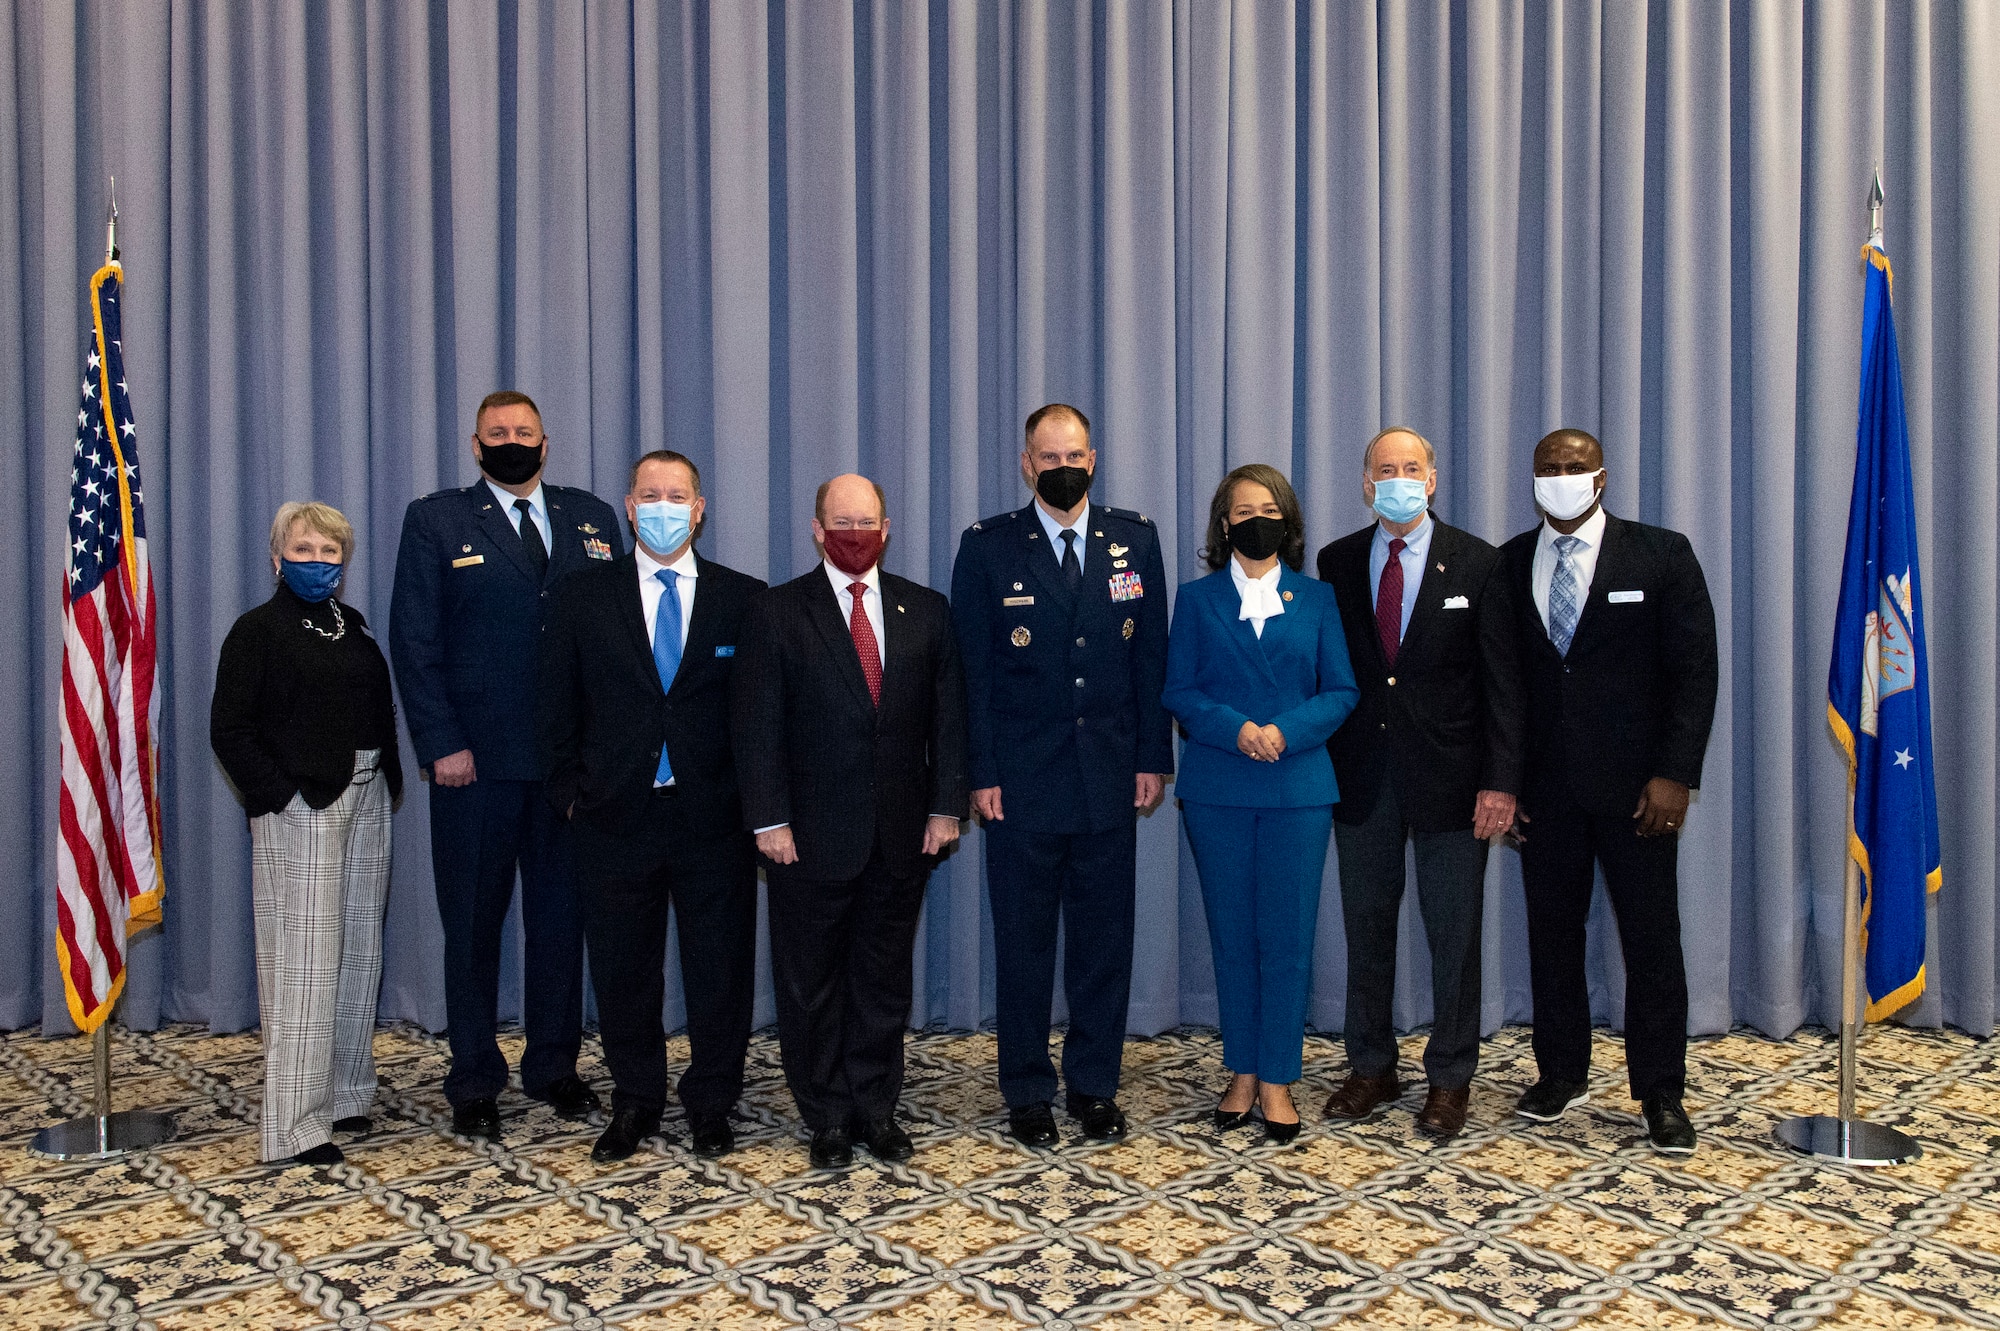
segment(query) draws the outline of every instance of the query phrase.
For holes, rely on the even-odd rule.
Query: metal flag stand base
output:
[[[109,1017],[97,1027],[92,1039],[95,1082],[95,1113],[50,1126],[37,1133],[30,1143],[31,1152],[41,1157],[70,1162],[108,1161],[170,1141],[176,1132],[172,1115],[151,1111],[111,1112]]]
[[[1857,1002],[1859,982],[1859,866],[1850,854],[1846,859],[1844,916],[1843,1013],[1839,1051],[1839,1115],[1796,1116],[1778,1125],[1773,1134],[1780,1143],[1797,1152],[1854,1166],[1877,1167],[1907,1163],[1921,1156],[1921,1147],[1913,1138],[1893,1128],[1857,1118],[1855,1101],[1856,1049],[1860,1020]]]

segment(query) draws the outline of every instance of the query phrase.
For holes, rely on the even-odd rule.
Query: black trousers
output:
[[[1070,1023],[1063,1049],[1063,1082],[1072,1096],[1110,1098],[1117,1094],[1128,1011],[1134,945],[1136,817],[1111,830],[1077,835],[1017,830],[1006,820],[986,825],[984,841],[994,928],[999,1084],[1007,1105],[1017,1107],[1053,1101],[1058,1084],[1049,1052],[1059,915],[1064,933],[1064,984]]]
[[[1602,817],[1571,808],[1533,808],[1521,852],[1528,921],[1534,1021],[1532,1042],[1540,1075],[1573,1083],[1588,1079],[1591,1019],[1585,971],[1586,920],[1592,895],[1594,861],[1602,863],[1609,898],[1617,920],[1626,975],[1624,1014],[1629,1087],[1634,1099],[1685,1094],[1688,1001],[1678,908],[1676,836],[1639,838],[1629,816]]]
[[[663,1012],[665,955],[670,906],[677,922],[691,1057],[677,1094],[689,1115],[727,1113],[741,1094],[754,995],[756,892],[754,839],[745,831],[692,825],[673,786],[653,791],[641,833],[627,837],[608,833],[581,822],[575,824],[578,875],[602,1045],[614,1083],[613,1108],[659,1112],[667,1102],[668,1076]]]
[[[899,1098],[904,1074],[904,1037],[912,1001],[914,939],[930,869],[908,877],[893,876],[884,866],[878,846],[859,876],[843,881],[815,880],[784,867],[767,875],[772,966],[783,1069],[804,1122],[815,1131],[889,1119]]]
[[[1405,843],[1414,842],[1418,897],[1431,961],[1433,1025],[1422,1061],[1431,1086],[1454,1090],[1469,1085],[1476,1068],[1480,1030],[1483,893],[1488,844],[1472,836],[1469,820],[1465,827],[1439,832],[1416,831],[1408,826],[1393,784],[1385,781],[1369,817],[1359,824],[1334,823],[1347,951],[1345,1042],[1351,1071],[1362,1076],[1383,1076],[1395,1071],[1398,1053],[1392,1017],[1399,915],[1405,888]]]
[[[507,1084],[508,1067],[496,1040],[497,999],[503,927],[520,873],[524,943],[523,1010],[526,1044],[520,1066],[522,1088],[533,1097],[575,1070],[582,1037],[583,928],[575,897],[570,831],[544,797],[541,782],[479,779],[464,787],[429,786],[429,806],[434,882],[444,935],[444,973],[451,1065],[443,1090],[453,1106],[497,1096]]]

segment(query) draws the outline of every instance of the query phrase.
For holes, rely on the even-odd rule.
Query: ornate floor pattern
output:
[[[1772,1146],[1775,1122],[1832,1105],[1835,1050],[1822,1032],[1781,1043],[1740,1032],[1694,1046],[1690,1108],[1703,1140],[1693,1158],[1668,1161],[1645,1148],[1615,1039],[1599,1038],[1591,1104],[1544,1128],[1508,1114],[1532,1073],[1526,1030],[1509,1029],[1486,1043],[1468,1133],[1440,1146],[1411,1130],[1422,1087],[1371,1122],[1337,1128],[1309,1120],[1345,1067],[1337,1042],[1311,1039],[1301,1097],[1311,1126],[1292,1148],[1265,1148],[1254,1130],[1217,1137],[1206,1120],[1222,1076],[1215,1037],[1195,1030],[1127,1046],[1129,1142],[1028,1154],[1004,1137],[990,1035],[913,1037],[905,1112],[919,1148],[911,1165],[812,1173],[768,1036],[756,1040],[739,1152],[709,1163],[684,1149],[684,1124],[620,1168],[591,1165],[592,1126],[568,1124],[510,1092],[502,1146],[453,1139],[438,1088],[447,1057],[439,1040],[408,1028],[380,1031],[376,1132],[329,1171],[257,1166],[258,1037],[120,1033],[115,1047],[120,1104],[174,1109],[179,1140],[106,1168],[51,1165],[24,1150],[32,1129],[83,1111],[91,1079],[86,1041],[0,1038],[0,1327],[230,1331],[572,1327],[720,1331],[792,1325],[883,1331],[1252,1327],[1903,1328],[2000,1325],[2000,1041],[1876,1027],[1863,1044],[1864,1110],[1919,1137],[1926,1153],[1915,1165],[1877,1173],[1822,1168]]]

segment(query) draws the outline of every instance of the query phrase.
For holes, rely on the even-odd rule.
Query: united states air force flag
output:
[[[1829,721],[1848,758],[1853,810],[1847,851],[1859,865],[1863,881],[1861,924],[1869,1021],[1887,1016],[1923,993],[1927,896],[1941,884],[1940,843],[1934,790],[1927,660],[1904,399],[1891,301],[1892,273],[1877,232],[1864,249],[1866,283],[1862,339],[1857,456],[1829,682]]]

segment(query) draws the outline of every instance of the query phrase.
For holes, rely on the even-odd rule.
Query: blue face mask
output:
[[[672,553],[688,540],[692,527],[692,507],[686,504],[659,501],[636,505],[636,525],[639,539],[649,550],[663,555]]]
[[[305,601],[315,603],[328,599],[340,584],[343,566],[338,563],[283,560],[280,569],[283,580],[296,596]]]
[[[1399,477],[1374,481],[1373,509],[1380,517],[1390,522],[1401,523],[1412,521],[1427,509],[1426,481]]]

